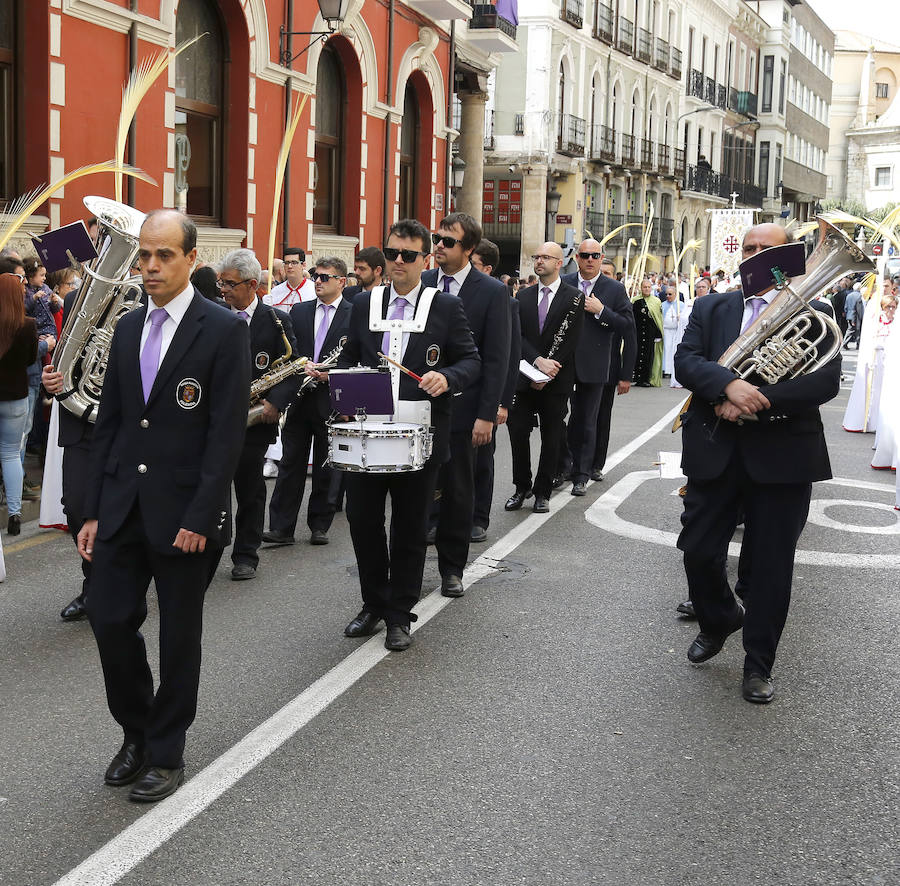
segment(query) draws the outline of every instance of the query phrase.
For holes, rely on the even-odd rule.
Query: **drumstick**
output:
[[[396,367],[405,374],[420,382],[422,381],[422,377],[414,373],[398,362],[392,359],[379,351],[378,356],[383,358],[389,363]]]

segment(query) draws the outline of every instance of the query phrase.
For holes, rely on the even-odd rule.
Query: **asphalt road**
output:
[[[125,790],[104,787],[101,773],[122,739],[106,709],[96,649],[87,623],[62,624],[57,612],[77,588],[78,564],[69,538],[27,526],[14,544],[4,535],[8,578],[0,589],[0,884],[397,884],[895,884],[900,882],[900,818],[898,512],[893,510],[893,477],[867,467],[871,436],[845,434],[839,426],[847,391],[823,410],[837,483],[816,485],[813,517],[801,541],[791,612],[776,666],[777,700],[765,708],[746,704],[738,693],[743,654],[736,636],[713,662],[691,667],[684,655],[697,627],[676,618],[673,607],[687,594],[678,552],[669,544],[678,527],[680,480],[652,475],[660,451],[678,451],[681,438],[665,429],[627,447],[680,403],[682,391],[640,388],[617,401],[612,444],[618,463],[583,499],[557,492],[549,518],[501,510],[510,489],[508,437],[500,433],[495,511],[488,544],[473,547],[475,581],[461,600],[427,597],[413,647],[404,654],[385,654],[382,634],[368,641],[346,640],[341,630],[360,605],[345,517],[338,514],[328,547],[294,546],[265,552],[257,580],[232,584],[224,562],[207,598],[203,675],[198,718],[188,736],[186,784],[174,797],[150,810],[128,803]],[[152,606],[145,631],[154,647],[158,620]],[[438,585],[436,558],[429,556],[425,584]]]

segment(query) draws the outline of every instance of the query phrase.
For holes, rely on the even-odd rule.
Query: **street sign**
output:
[[[882,253],[882,244],[874,244],[873,247],[873,254],[876,255],[881,255]]]
[[[556,219],[556,224],[567,225],[572,225],[572,216],[569,214],[564,215],[562,214],[557,214]]]

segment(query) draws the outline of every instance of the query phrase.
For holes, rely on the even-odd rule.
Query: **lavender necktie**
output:
[[[549,298],[551,290],[547,285],[542,288],[543,295],[538,307],[539,330],[542,332],[545,324],[549,307]]]
[[[317,362],[320,358],[321,352],[329,327],[328,323],[330,312],[333,308],[333,305],[322,304],[323,314],[316,336],[314,344],[314,361]]]
[[[452,277],[447,275],[445,275],[442,282],[443,288],[443,292],[450,294],[451,290],[450,288]]]
[[[740,332],[743,332],[753,324],[767,304],[765,299],[761,297],[750,298],[752,311],[750,316]]]
[[[404,319],[405,311],[408,302],[404,297],[399,297],[395,300],[393,310],[388,320],[400,320]],[[390,341],[390,332],[386,331],[383,336],[381,352],[385,354],[389,353]]]
[[[143,391],[145,403],[147,402],[158,370],[161,350],[162,332],[162,326],[169,316],[166,310],[162,308],[156,308],[150,314],[151,328],[140,356],[140,363]]]
[[[237,312],[237,316],[249,324],[250,321],[249,314],[245,311],[242,310]]]
[[[587,280],[583,280],[581,284],[585,297],[589,296],[589,291],[591,287],[591,281]]]

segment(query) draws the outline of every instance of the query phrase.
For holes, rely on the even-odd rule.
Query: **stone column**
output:
[[[458,139],[459,155],[465,163],[465,174],[462,188],[457,192],[456,199],[457,210],[473,216],[481,224],[484,171],[484,160],[485,104],[488,97],[482,92],[461,92],[459,96],[461,107],[460,134]]]
[[[521,226],[521,249],[519,271],[526,276],[533,273],[531,255],[535,254],[546,239],[547,212],[546,207],[547,179],[548,170],[544,164],[540,166],[532,166],[530,171],[523,170]]]

